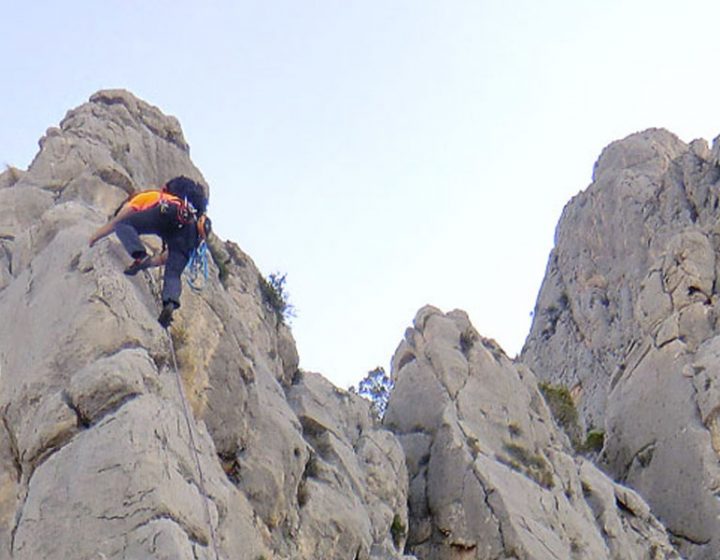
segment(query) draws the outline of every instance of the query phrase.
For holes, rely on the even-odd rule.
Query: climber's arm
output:
[[[120,212],[104,225],[97,230],[91,237],[89,243],[91,248],[96,242],[112,233],[119,222],[135,211],[131,206],[127,205],[120,210]]]

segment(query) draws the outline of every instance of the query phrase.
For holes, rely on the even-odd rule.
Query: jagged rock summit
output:
[[[470,323],[466,314],[457,310],[446,315],[431,306],[421,309],[397,350],[392,363],[396,381],[385,419],[385,425],[397,434],[405,450],[410,479],[409,526],[408,547],[420,558],[438,559],[523,558],[533,559],[678,558],[663,528],[638,494],[612,481],[586,459],[574,455],[568,439],[558,427],[538,388],[537,379],[528,368],[512,362],[494,341],[481,337]]]
[[[585,428],[601,428],[605,433],[605,445],[600,461],[604,469],[639,492],[670,531],[687,559],[720,558],[719,456],[720,452],[720,393],[719,265],[720,145],[717,138],[711,149],[703,139],[686,144],[665,130],[653,129],[631,135],[606,147],[595,166],[592,184],[567,204],[557,228],[555,245],[535,309],[533,324],[521,358],[542,380],[567,387],[575,396]]]
[[[318,375],[300,371],[292,334],[265,301],[260,274],[250,258],[234,244],[213,239],[210,283],[200,295],[186,289],[171,333],[183,384],[176,384],[169,335],[157,324],[159,276],[154,271],[127,278],[121,271],[129,259],[113,236],[89,249],[87,239],[129,192],[156,187],[180,173],[201,181],[177,121],[125,91],[101,91],[69,114],[40,140],[41,150],[26,172],[10,169],[0,176],[0,468],[0,557],[16,559],[137,559],[402,558],[404,536],[392,527],[406,526],[407,477],[401,448],[393,436],[373,423],[367,401],[335,388]],[[180,386],[190,406],[186,418]]]
[[[99,91],[47,132],[28,171],[9,169],[0,175],[0,473],[0,557],[14,560],[69,559],[377,560],[556,559],[667,559],[679,557],[654,511],[671,521],[653,484],[674,467],[648,469],[661,453],[676,451],[670,431],[686,420],[693,436],[685,439],[699,457],[712,429],[689,417],[693,397],[707,426],[715,425],[713,324],[714,295],[715,261],[708,268],[709,229],[696,228],[676,238],[670,226],[648,259],[638,248],[636,258],[649,267],[630,288],[621,288],[625,275],[605,278],[625,296],[591,297],[636,312],[622,324],[646,334],[633,343],[611,323],[589,343],[577,334],[563,311],[589,301],[587,293],[557,288],[553,257],[535,321],[550,317],[549,335],[534,326],[522,362],[512,362],[494,342],[478,335],[463,312],[422,307],[395,354],[392,374],[396,383],[383,424],[373,417],[368,401],[335,387],[320,374],[302,371],[292,334],[267,296],[267,285],[251,259],[236,244],[211,237],[211,276],[204,292],[185,291],[170,334],[157,324],[159,272],[145,270],[133,278],[121,274],[129,259],[113,236],[89,248],[88,237],[129,193],[158,186],[180,173],[204,183],[191,158],[178,121],[124,90]],[[657,144],[608,147],[596,170],[597,191],[616,188],[631,191],[628,167],[649,192],[641,207],[662,208],[660,192],[671,182],[653,183],[667,169],[708,172],[693,187],[698,196],[710,197],[714,160],[697,145],[688,148],[668,133],[656,132]],[[587,377],[579,403],[585,422],[608,423],[604,458],[637,492],[610,479],[588,459],[577,455],[547,406],[532,369],[546,377],[554,364],[567,383],[573,374]],[[628,409],[645,396],[643,381],[658,376],[671,357],[675,366],[665,380],[688,405],[662,419],[658,413],[638,422]],[[708,497],[714,485],[697,470],[684,487]],[[604,351],[633,352],[632,367],[616,368]],[[681,534],[700,543],[716,521],[711,520]],[[614,240],[613,250],[622,253],[628,242]],[[582,260],[577,266],[577,277],[589,275]],[[607,268],[615,270],[613,255],[605,253]],[[577,210],[577,221],[598,220]],[[599,374],[619,371],[611,383]],[[573,367],[587,364],[596,369],[579,372]],[[602,278],[581,285],[603,286]],[[627,269],[638,268],[629,255]]]

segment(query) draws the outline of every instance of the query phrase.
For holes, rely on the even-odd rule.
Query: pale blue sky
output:
[[[443,309],[464,308],[481,334],[497,340],[511,356],[522,348],[562,207],[590,182],[593,164],[607,143],[648,127],[665,127],[687,142],[700,136],[710,141],[720,132],[717,25],[720,7],[711,1],[455,1],[451,0],[219,1],[82,1],[6,3],[0,40],[4,79],[0,94],[0,163],[27,167],[44,132],[100,88],[124,88],[179,119],[191,148],[191,156],[213,189],[210,210],[218,234],[239,244],[265,273],[284,271],[298,316],[292,323],[304,369],[319,371],[344,388],[378,365],[386,366],[416,311],[427,302]]]

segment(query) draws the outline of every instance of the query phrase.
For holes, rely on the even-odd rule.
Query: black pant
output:
[[[147,255],[147,251],[139,236],[143,234],[152,234],[160,236],[167,245],[168,257],[165,266],[163,290],[162,294],[163,304],[173,302],[176,307],[180,307],[180,297],[182,289],[181,275],[197,242],[197,234],[195,222],[184,224],[178,219],[176,206],[171,204],[165,207],[157,205],[149,209],[133,213],[118,223],[115,229],[116,234],[129,254],[134,258],[141,258]]]

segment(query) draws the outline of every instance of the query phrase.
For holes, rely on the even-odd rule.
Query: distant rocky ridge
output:
[[[202,293],[185,290],[172,334],[188,416],[176,380],[169,336],[157,325],[159,272],[144,272],[132,279],[120,273],[128,258],[113,236],[89,249],[87,238],[128,194],[183,174],[205,182],[191,161],[179,122],[124,90],[99,91],[40,139],[40,151],[27,171],[7,169],[0,178],[0,356],[0,559],[214,559],[303,559],[394,560],[680,558],[715,558],[713,499],[717,419],[715,317],[714,213],[717,158],[701,141],[688,147],[666,131],[649,131],[608,147],[599,161],[594,184],[567,206],[538,303],[533,327],[521,359],[512,362],[495,343],[476,332],[463,312],[422,307],[393,357],[394,388],[383,423],[374,418],[368,401],[334,386],[319,374],[300,370],[293,335],[263,297],[261,273],[238,245],[212,237],[211,281]],[[576,452],[544,400],[536,376],[568,389],[577,401],[582,426],[606,431],[599,467]],[[576,226],[588,235],[571,235]]]

